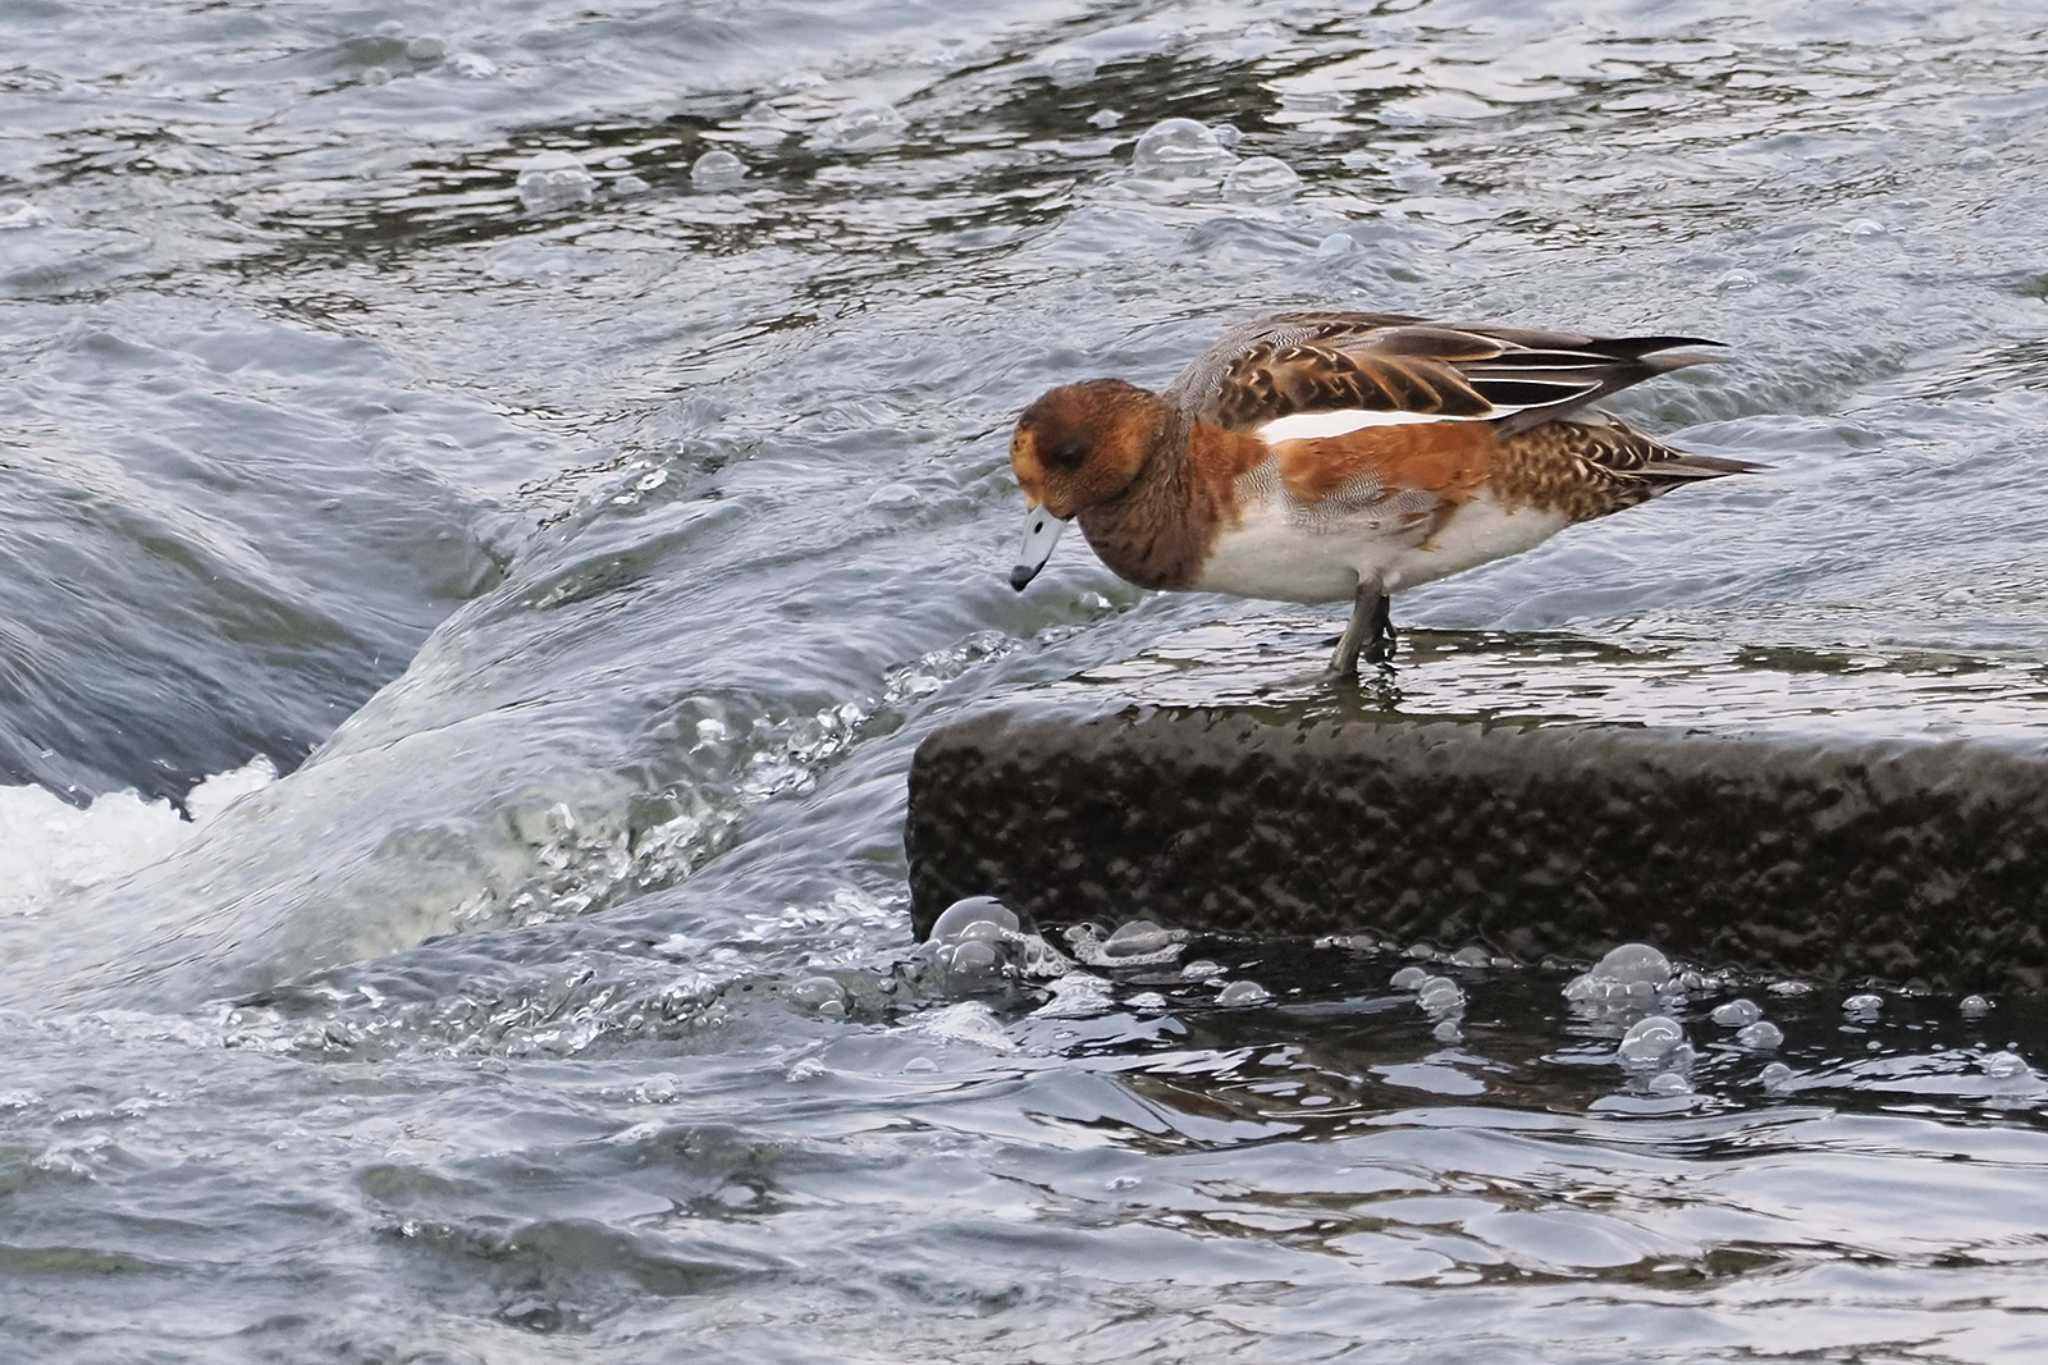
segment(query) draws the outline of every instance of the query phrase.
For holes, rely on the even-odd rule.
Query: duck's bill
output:
[[[1029,508],[1016,562],[1010,573],[1011,587],[1020,592],[1038,575],[1049,558],[1067,522],[1052,516],[1043,506]]]

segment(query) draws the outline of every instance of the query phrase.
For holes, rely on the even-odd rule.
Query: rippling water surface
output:
[[[1960,655],[2011,681],[2048,647],[2038,438],[2048,420],[2048,18],[2036,4],[1387,3],[1020,4],[985,10],[904,0],[608,5],[496,0],[441,6],[32,2],[0,12],[0,1058],[0,1334],[9,1360],[473,1362],[708,1359],[2039,1360],[2048,1348],[2048,1151],[2036,1006],[1694,976],[1657,993],[1566,1000],[1568,967],[1433,961],[1419,990],[1386,945],[1181,942],[1134,956],[1083,933],[999,993],[965,994],[911,951],[900,840],[904,770],[917,739],[962,708],[1095,668],[1250,608],[1136,593],[1071,546],[1024,597],[1003,582],[1015,509],[1002,432],[1039,388],[1091,372],[1159,383],[1220,326],[1268,306],[1327,303],[1725,338],[1737,362],[1630,392],[1623,407],[1703,448],[1770,460],[1770,478],[1690,492],[1402,601],[1408,621],[1444,630],[1559,631],[1612,646]],[[1712,1016],[1741,995],[1784,1035],[1774,1046]]]

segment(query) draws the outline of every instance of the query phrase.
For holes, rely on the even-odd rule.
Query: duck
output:
[[[1403,314],[1334,311],[1279,314],[1230,329],[1159,392],[1111,377],[1052,387],[1024,408],[1010,437],[1009,462],[1026,504],[1025,526],[1009,581],[1021,593],[1043,570],[1065,528],[1076,521],[1097,557],[1118,576],[1143,588],[1312,604],[1350,602],[1351,614],[1324,673],[1334,679],[1357,679],[1360,658],[1387,665],[1399,640],[1390,615],[1394,594],[1533,549],[1569,526],[1607,516],[1687,485],[1763,470],[1759,463],[1678,450],[1596,405],[1644,380],[1716,359],[1719,342],[1679,335],[1602,336],[1491,324],[1446,323]]]

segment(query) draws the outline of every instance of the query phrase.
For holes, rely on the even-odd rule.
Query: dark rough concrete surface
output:
[[[1517,698],[1518,712],[1467,712],[1482,646],[1423,651],[1397,697],[1341,705],[1315,701],[1313,688],[1215,704],[1159,704],[1145,680],[1080,681],[1046,699],[989,711],[931,735],[915,755],[906,835],[918,936],[954,898],[993,893],[1046,924],[1150,917],[1180,927],[1264,935],[1373,934],[1453,948],[1478,941],[1522,959],[1593,956],[1635,938],[1695,960],[1830,979],[1869,976],[1945,989],[2038,988],[2048,981],[2048,753],[2010,713],[2010,678],[1986,676],[2000,700],[1989,738],[1947,740],[1897,715],[1930,676],[1940,694],[1973,687],[1954,667],[1875,678],[1817,666],[1803,702],[1843,686],[1868,703],[1864,724],[1822,724],[1798,706],[1744,725],[1722,712],[1718,731],[1677,724],[1625,722],[1629,687],[1612,684],[1597,703],[1569,693]],[[1414,709],[1431,667],[1457,701],[1442,715]],[[1158,671],[1187,697],[1203,694],[1201,665]],[[1656,677],[1667,683],[1691,666],[1659,656]],[[1590,679],[1606,665],[1591,657],[1566,661]],[[1700,667],[1718,688],[1726,669]],[[1609,663],[1625,676],[1640,657]]]

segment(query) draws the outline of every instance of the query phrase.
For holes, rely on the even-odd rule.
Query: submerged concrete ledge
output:
[[[992,893],[1046,925],[1145,917],[1182,928],[1259,935],[1371,934],[1451,948],[1479,942],[1523,960],[1595,957],[1619,941],[1642,939],[1698,961],[1831,980],[1867,976],[1946,989],[2040,989],[2048,977],[2048,681],[2035,666],[1936,656],[1898,658],[1683,647],[1631,650],[1573,640],[1415,633],[1394,684],[1338,692],[1311,680],[1329,632],[1259,620],[1192,633],[1141,660],[980,713],[928,736],[913,760],[906,838],[917,936],[957,897]]]

